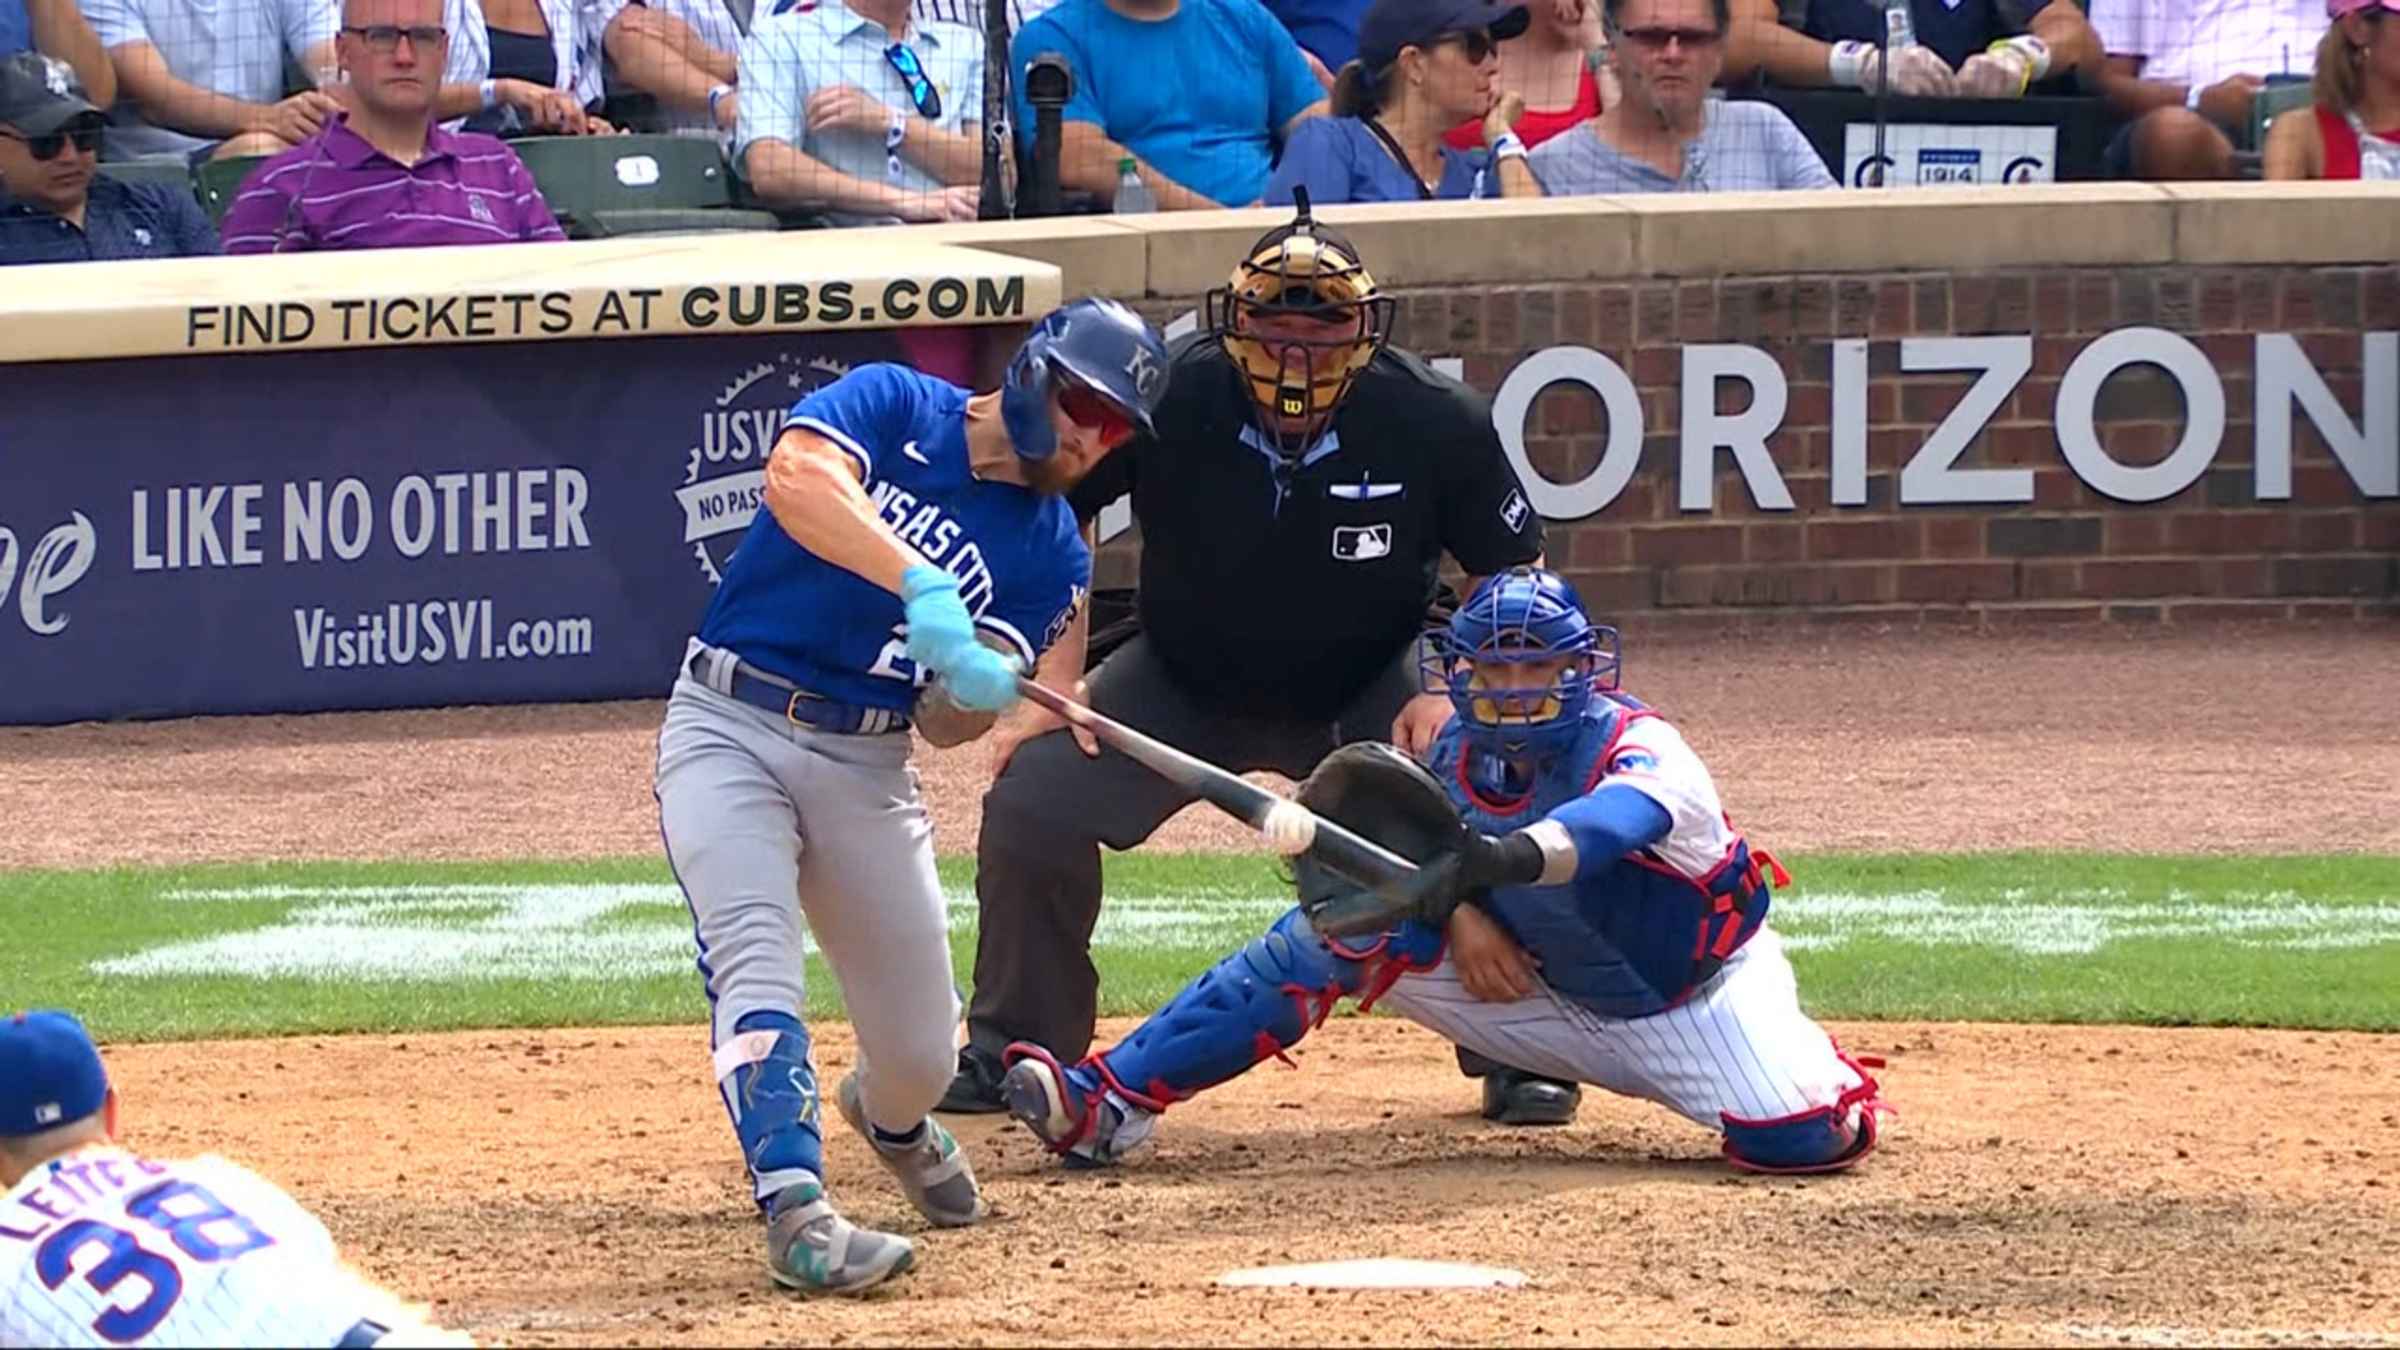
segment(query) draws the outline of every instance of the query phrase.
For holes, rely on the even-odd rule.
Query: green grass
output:
[[[578,863],[257,865],[8,874],[0,907],[0,1006],[73,1006],[106,1038],[696,1021],[704,1014],[685,909],[661,861],[631,859]],[[1791,859],[1798,883],[1778,897],[1774,921],[1789,942],[1807,1007],[1821,1017],[2267,1025],[2400,1030],[2400,858],[2360,856],[2210,858],[2030,854],[1830,855]],[[1108,1012],[1143,1012],[1284,910],[1289,892],[1267,858],[1137,853],[1109,858],[1110,902],[1095,944]],[[974,909],[966,860],[945,860],[956,968],[963,985],[972,968]],[[839,1015],[837,990],[814,955],[808,973],[812,1016]]]

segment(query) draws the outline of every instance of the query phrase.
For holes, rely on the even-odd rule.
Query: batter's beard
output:
[[[1022,471],[1028,487],[1038,493],[1054,496],[1063,495],[1072,489],[1082,475],[1066,468],[1055,458],[1024,461]]]

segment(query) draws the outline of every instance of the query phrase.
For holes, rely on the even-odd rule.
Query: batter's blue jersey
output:
[[[904,366],[865,365],[798,402],[785,422],[823,435],[855,460],[881,519],[928,560],[959,578],[962,599],[980,629],[1029,665],[1062,631],[1090,585],[1091,559],[1066,500],[1021,486],[975,479],[969,471],[965,433],[967,390]],[[762,506],[730,560],[700,626],[700,638],[827,700],[906,712],[929,675],[908,658],[902,599],[800,547]]]

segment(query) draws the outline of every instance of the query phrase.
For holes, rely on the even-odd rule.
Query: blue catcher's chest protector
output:
[[[1582,879],[1557,886],[1505,886],[1493,890],[1484,908],[1541,962],[1542,979],[1559,994],[1601,1016],[1623,1020],[1663,1012],[1708,980],[1763,922],[1772,893],[1746,843],[1738,837],[1728,856],[1705,879],[1690,880],[1646,851],[1618,859],[1596,871],[1584,863]],[[1657,716],[1628,696],[1611,694],[1595,700],[1585,714],[1583,729],[1563,753],[1534,765],[1531,790],[1510,802],[1488,796],[1489,784],[1501,777],[1465,741],[1455,720],[1435,741],[1431,767],[1474,829],[1498,835],[1522,829],[1599,785],[1619,737],[1638,720]]]

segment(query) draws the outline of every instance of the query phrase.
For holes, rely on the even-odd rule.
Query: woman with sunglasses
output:
[[[1767,102],[1711,100],[1708,93],[1723,71],[1730,20],[1728,0],[1605,0],[1604,27],[1623,96],[1581,129],[1553,138],[1529,157],[1530,168],[1550,196],[1678,191],[1772,190],[1838,187],[1819,155],[1785,113]]]
[[[1295,130],[1269,182],[1264,201],[1272,206],[1293,204],[1295,187],[1305,188],[1312,203],[1539,196],[1541,191],[1525,165],[1526,148],[1511,127],[1524,108],[1521,96],[1495,94],[1496,44],[1523,34],[1530,20],[1526,7],[1498,8],[1489,0],[1377,0],[1360,24],[1359,57],[1343,66],[1331,94],[1331,117],[1310,120]],[[1466,153],[1444,143],[1443,135],[1463,118],[1481,117],[1484,149]]]
[[[1513,94],[1523,99],[1524,111],[1512,128],[1530,152],[1556,135],[1593,118],[1618,95],[1606,85],[1605,47],[1600,20],[1600,0],[1532,0],[1529,6],[1530,23],[1521,37],[1500,44],[1496,87],[1502,97]],[[1469,119],[1451,128],[1444,142],[1466,152],[1483,145],[1481,119]]]
[[[2327,12],[2335,21],[2318,47],[2314,80],[2313,107],[2276,118],[2263,146],[2267,179],[2400,180],[2400,0],[2328,0]]]

